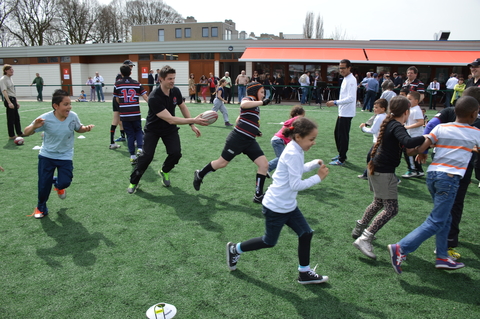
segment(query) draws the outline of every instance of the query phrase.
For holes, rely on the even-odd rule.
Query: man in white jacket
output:
[[[329,107],[334,106],[338,106],[338,117],[336,123],[334,134],[338,155],[331,159],[333,161],[328,164],[332,165],[343,166],[345,161],[347,158],[347,154],[349,143],[349,135],[352,119],[355,115],[356,111],[356,105],[357,83],[355,78],[351,72],[351,61],[344,59],[339,62],[339,72],[344,78],[341,85],[340,92],[340,96],[338,100],[334,100],[328,101],[326,105]]]

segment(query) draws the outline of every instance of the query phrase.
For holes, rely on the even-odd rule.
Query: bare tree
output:
[[[125,13],[126,11],[124,4],[121,0],[114,0],[108,5],[101,5],[98,10],[98,15],[94,27],[94,32],[92,32],[92,41],[100,43],[111,43],[127,41],[130,33],[130,27],[128,24],[128,18]]]
[[[0,0],[0,46],[3,47],[9,46],[11,42],[12,38],[12,36],[6,24],[8,21],[9,16],[13,11],[16,6],[16,0]]]
[[[9,31],[25,46],[39,46],[44,45],[51,32],[56,32],[53,29],[55,24],[54,19],[56,19],[56,4],[57,0],[18,0],[17,4],[10,15],[11,19],[8,24]]]
[[[168,5],[161,0],[134,0],[126,3],[126,10],[128,13],[128,18],[130,25],[141,25],[164,24],[183,22],[183,18],[178,12]]]
[[[315,38],[320,39],[322,39],[324,36],[323,18],[319,13],[316,19],[315,28]]]
[[[92,39],[92,35],[91,32],[97,19],[99,3],[95,0],[59,0],[60,14],[62,18],[62,29],[65,36],[70,44],[83,44]]]
[[[314,20],[314,16],[313,12],[310,11],[306,13],[305,22],[303,28],[303,32],[304,38],[311,39],[313,35]]]
[[[349,40],[349,38],[346,32],[346,30],[344,30],[340,27],[336,26],[334,31],[332,32],[330,37],[334,40]]]

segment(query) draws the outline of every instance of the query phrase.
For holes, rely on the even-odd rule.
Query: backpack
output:
[[[300,83],[307,83],[307,76],[308,75],[304,74],[300,77],[299,82]]]

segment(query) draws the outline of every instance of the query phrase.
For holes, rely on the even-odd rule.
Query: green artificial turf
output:
[[[177,306],[179,318],[480,318],[480,246],[478,205],[479,189],[472,183],[466,197],[459,247],[465,268],[451,272],[434,268],[434,239],[429,239],[403,263],[403,275],[397,275],[391,267],[386,246],[396,242],[423,222],[433,206],[423,178],[403,180],[399,187],[399,214],[378,232],[374,245],[378,260],[371,260],[352,246],[351,230],[373,198],[367,182],[356,177],[364,170],[366,154],[372,144],[372,136],[360,132],[358,125],[368,119],[372,113],[358,112],[352,123],[348,161],[344,167],[330,167],[330,175],[321,183],[298,194],[299,207],[315,232],[312,242],[311,266],[318,264],[317,273],[331,277],[327,284],[303,286],[297,283],[297,238],[289,228],[284,229],[275,248],[242,254],[234,273],[227,269],[224,245],[229,241],[238,242],[262,235],[265,229],[260,205],[253,203],[256,167],[245,155],[238,156],[225,169],[206,175],[200,191],[195,191],[192,184],[194,171],[220,156],[229,128],[224,127],[222,118],[209,127],[199,127],[203,135],[198,139],[187,125],[180,128],[183,158],[171,173],[172,187],[162,187],[158,172],[165,157],[164,145],[159,143],[154,161],[146,172],[136,193],[130,196],[126,191],[131,170],[126,142],[117,150],[109,150],[109,133],[112,116],[111,103],[72,103],[83,124],[96,124],[94,131],[82,134],[86,139],[75,139],[74,178],[65,200],[60,200],[53,191],[48,202],[49,216],[40,220],[25,216],[32,213],[37,201],[37,151],[31,148],[42,143],[39,133],[25,139],[25,146],[17,146],[8,140],[4,113],[0,115],[0,164],[5,170],[0,176],[1,210],[0,239],[0,318],[144,318],[146,310],[155,303],[166,302]],[[317,143],[305,156],[306,161],[318,158],[328,161],[337,154],[332,136],[338,109],[305,105],[306,115],[320,125]],[[287,118],[292,104],[262,106],[261,119],[262,137],[257,139],[269,160],[274,154],[269,140]],[[21,102],[21,123],[24,128],[37,116],[50,110],[50,103]],[[188,104],[193,116],[211,108],[211,104]],[[238,105],[227,105],[231,121],[238,117]],[[401,175],[407,169],[403,160],[396,173]],[[143,118],[147,116],[147,105],[142,103]]]

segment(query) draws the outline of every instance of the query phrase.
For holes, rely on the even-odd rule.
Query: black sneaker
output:
[[[199,174],[200,170],[196,170],[194,173],[194,178],[193,185],[195,189],[195,190],[199,191],[200,189],[201,184],[203,183],[203,179],[201,178],[200,178]]]
[[[315,268],[310,270],[306,272],[299,272],[298,283],[303,284],[316,284],[323,283],[328,281],[328,276],[323,276],[316,274],[315,269],[316,271],[316,265]]]
[[[228,242],[226,246],[226,250],[227,264],[230,270],[232,271],[236,270],[236,265],[240,256],[241,255],[237,253],[236,248],[236,244],[232,243],[233,242]]]
[[[264,197],[264,194],[260,195],[255,195],[253,199],[253,202],[256,203],[262,204],[262,201]]]

